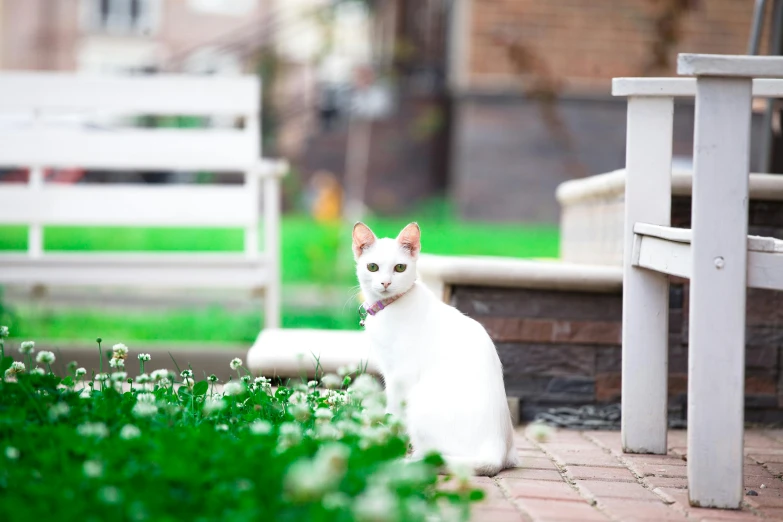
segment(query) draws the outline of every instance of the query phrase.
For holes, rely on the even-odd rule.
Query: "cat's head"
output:
[[[421,248],[419,226],[415,223],[408,224],[399,234],[396,239],[388,238],[377,238],[370,228],[358,221],[353,228],[353,250],[357,265],[357,278],[367,300],[381,300],[403,293],[412,287],[416,279],[416,264]]]

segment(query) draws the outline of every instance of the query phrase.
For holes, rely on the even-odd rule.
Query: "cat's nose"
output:
[[[381,284],[383,285],[385,289],[388,289],[389,285],[390,287],[391,282],[382,282]]]

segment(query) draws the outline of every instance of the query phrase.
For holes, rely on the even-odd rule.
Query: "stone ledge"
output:
[[[262,374],[267,377],[281,377],[314,376],[318,365],[319,373],[335,373],[341,366],[366,365],[369,373],[379,374],[377,367],[371,359],[363,331],[323,330],[313,329],[263,329],[247,354],[247,366],[253,373]]]
[[[576,264],[544,260],[523,260],[510,258],[467,256],[454,257],[450,256],[422,255],[417,265],[419,275],[423,283],[438,295],[445,295],[445,286],[455,284],[557,290],[566,291],[619,292],[622,287],[622,271],[621,267]]]
[[[624,199],[626,170],[619,169],[611,172],[565,182],[559,185],[556,191],[556,199],[564,207],[592,201],[603,201],[617,199]],[[759,173],[751,173],[749,180],[749,195],[750,199],[769,200],[783,200],[783,176]],[[681,169],[672,169],[672,195],[679,196],[690,196],[692,187],[692,171]]]

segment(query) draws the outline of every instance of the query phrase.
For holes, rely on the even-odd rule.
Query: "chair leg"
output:
[[[697,81],[692,225],[693,233],[690,302],[688,409],[688,476],[690,503],[695,506],[738,509],[743,497],[743,467],[745,316],[747,265],[748,174],[751,102],[751,80],[747,78],[699,77]]]

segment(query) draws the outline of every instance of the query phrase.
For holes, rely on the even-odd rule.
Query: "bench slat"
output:
[[[117,286],[184,288],[261,288],[269,284],[268,261],[267,256],[248,257],[243,254],[219,254],[201,253],[197,256],[183,254],[124,253],[120,254],[65,254],[47,255],[34,259],[22,254],[0,254],[0,282],[7,284],[69,286],[96,285]]]
[[[208,185],[133,185],[129,184],[63,185],[47,184],[38,190],[25,185],[0,184],[0,222],[10,224],[83,225],[184,226],[222,227],[227,226],[244,227],[257,225],[257,214],[258,196],[242,186]]]
[[[260,156],[259,144],[252,133],[236,130],[164,129],[142,130],[85,130],[44,128],[39,130],[0,130],[0,165],[24,167],[31,165],[47,167],[76,167],[100,169],[145,170],[226,170],[243,171],[249,168]]]
[[[260,110],[260,83],[258,78],[250,76],[234,77],[199,77],[175,75],[158,75],[146,77],[71,75],[41,72],[0,73],[0,110],[48,110],[79,109],[105,113],[124,114],[144,113],[166,115],[257,114]]]

